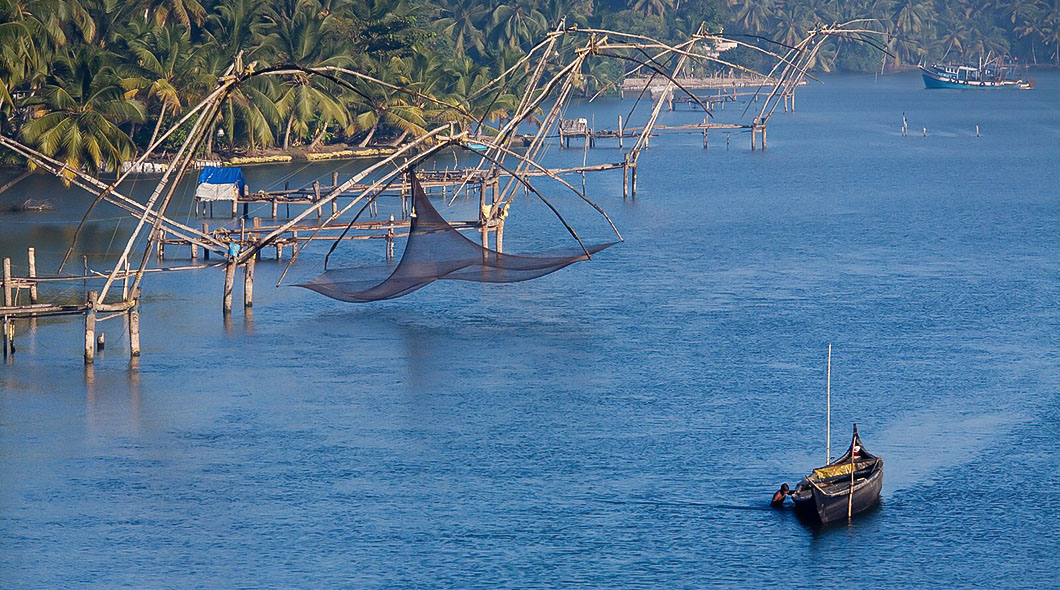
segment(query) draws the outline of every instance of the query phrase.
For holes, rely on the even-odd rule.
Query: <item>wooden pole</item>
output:
[[[762,150],[766,150],[767,146],[767,125],[763,124],[761,127],[761,138]]]
[[[504,222],[502,219],[498,224],[495,234],[496,244],[496,248],[497,252],[503,252],[503,240]]]
[[[629,164],[629,159],[627,154],[624,160],[622,169],[623,171],[623,199],[628,198]]]
[[[322,217],[322,205],[319,204],[321,199],[319,181],[314,180],[312,185],[314,193],[314,202],[318,203],[316,210],[317,217],[320,218]]]
[[[393,225],[394,221],[394,216],[390,214],[390,226],[387,233],[386,242],[386,260],[391,261],[394,256],[394,238],[395,234]]]
[[[831,460],[830,447],[830,375],[831,353],[831,345],[829,342],[828,349],[827,374],[826,379],[826,460],[825,465],[829,464]]]
[[[13,287],[11,269],[11,259],[6,257],[3,260],[3,290],[4,304],[7,308],[13,306]]]
[[[6,362],[9,356],[9,341],[7,337],[8,329],[9,318],[6,314],[2,318],[2,322],[0,322],[0,327],[3,331],[3,341],[2,345],[3,351],[3,358]]]
[[[202,230],[204,235],[209,235],[208,223],[202,223]],[[204,260],[210,260],[210,251],[208,248],[204,248]]]
[[[28,267],[28,273],[31,281],[30,286],[30,300],[31,304],[36,304],[38,301],[38,288],[35,280],[36,274],[35,249],[31,247],[27,249]]]
[[[624,133],[623,124],[623,120],[621,114],[618,117],[618,122],[619,146],[621,150],[624,146],[623,145],[623,137]]]
[[[848,496],[848,521],[852,516],[852,499],[854,487],[855,475],[855,471],[854,450],[852,445],[850,463],[851,467],[851,477],[850,488]]]
[[[235,277],[236,264],[235,257],[231,257],[231,259],[226,263],[225,272],[223,298],[223,313],[226,315],[230,314],[232,309],[232,294]]]
[[[256,257],[250,257],[244,265],[244,307],[249,308],[253,306],[253,290],[254,270],[256,259]]]
[[[130,307],[128,314],[128,323],[130,350],[130,358],[140,357],[140,325],[139,296],[140,298],[139,288],[132,293],[132,307]]]
[[[94,363],[96,341],[95,336],[95,327],[96,321],[95,304],[98,293],[94,291],[89,293],[88,298],[88,309],[85,316],[84,364],[90,364]]]

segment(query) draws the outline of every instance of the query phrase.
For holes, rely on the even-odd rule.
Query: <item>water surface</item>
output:
[[[82,325],[76,318],[19,326],[15,361],[0,368],[0,577],[4,587],[806,587],[860,573],[859,585],[898,588],[965,584],[1009,588],[1056,587],[1060,401],[1057,238],[1060,219],[1060,86],[1057,73],[1043,73],[1034,91],[925,91],[917,76],[831,76],[799,92],[798,112],[773,116],[767,151],[750,152],[747,134],[712,133],[706,152],[698,135],[657,137],[641,160],[638,196],[624,203],[618,172],[589,177],[590,193],[610,214],[627,241],[582,263],[536,281],[503,286],[440,282],[402,299],[370,305],[343,304],[294,287],[271,288],[283,267],[267,258],[259,263],[254,314],[220,318],[222,274],[215,269],[153,275],[145,280],[142,360],[130,371],[120,318],[103,322],[108,348],[89,372],[80,361]],[[773,491],[824,461],[824,351],[833,343],[833,455],[842,451],[856,420],[868,449],[887,461],[882,506],[848,525],[813,530],[766,504]],[[36,176],[1,199],[47,198],[62,206],[46,214],[0,215],[0,251],[22,265],[26,245],[36,245],[41,269],[53,269],[86,202],[84,196]],[[571,243],[544,205],[518,197],[505,233],[505,249],[516,253]],[[92,268],[106,269],[132,224],[104,206],[79,245]],[[329,175],[331,166],[248,167],[252,188],[293,185]],[[556,203],[587,240],[607,239],[609,228],[589,209],[545,182]],[[595,150],[549,148],[544,161],[557,166],[621,160],[618,148],[602,141]],[[600,101],[568,108],[605,126],[630,110],[631,101]],[[383,261],[382,242],[341,246],[338,262]],[[310,251],[294,270],[295,280],[319,273],[324,247]],[[192,224],[190,185],[179,192],[175,216]],[[704,115],[684,111],[662,114],[665,123],[694,122]],[[458,201],[445,215],[461,219],[477,205]],[[151,181],[142,178],[129,192],[143,195]],[[900,134],[903,111],[914,133]],[[730,104],[719,122],[739,115]],[[343,176],[364,163],[346,163]]]

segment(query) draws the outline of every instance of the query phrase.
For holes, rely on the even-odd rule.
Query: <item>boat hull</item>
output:
[[[883,462],[879,459],[879,463],[868,478],[855,483],[852,494],[850,487],[834,493],[827,493],[818,486],[800,485],[800,493],[793,496],[796,511],[803,516],[824,524],[848,518],[848,514],[852,516],[869,509],[878,503],[882,487],[883,475]]]
[[[939,75],[922,68],[921,71],[926,89],[967,89],[998,88],[1021,89],[1029,88],[1029,85],[1021,80],[1008,80],[994,81],[972,80],[957,80]]]

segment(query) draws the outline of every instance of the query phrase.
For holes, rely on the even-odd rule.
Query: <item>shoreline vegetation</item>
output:
[[[809,64],[813,71],[891,72],[934,60],[972,60],[981,55],[1011,54],[1022,63],[1060,65],[1060,0],[513,0],[131,0],[0,0],[0,132],[76,168],[95,174],[114,171],[138,155],[214,88],[231,63],[349,68],[417,94],[406,94],[372,83],[345,86],[304,76],[251,79],[226,100],[199,157],[234,164],[379,156],[439,125],[452,124],[456,130],[487,134],[506,119],[520,100],[519,87],[529,72],[519,68],[508,73],[510,90],[503,93],[475,92],[505,72],[557,26],[598,27],[650,36],[672,44],[688,38],[699,26],[782,52],[818,24],[867,17],[864,27],[881,32],[874,44],[841,38],[833,41]],[[629,66],[616,60],[586,61],[576,92],[584,96],[616,93]],[[761,53],[741,47],[725,53],[725,60],[754,69],[762,65]],[[188,136],[187,124],[163,142],[160,152],[172,152]],[[16,155],[0,152],[0,165],[26,165]],[[438,102],[458,105],[464,113],[441,107]]]

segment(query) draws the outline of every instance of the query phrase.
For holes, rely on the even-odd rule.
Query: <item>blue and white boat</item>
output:
[[[935,64],[931,66],[919,65],[926,88],[930,89],[945,88],[1005,88],[1028,89],[1032,87],[1033,83],[1020,77],[1013,77],[1017,70],[1016,64],[1000,60],[993,60],[979,66],[962,64]]]

